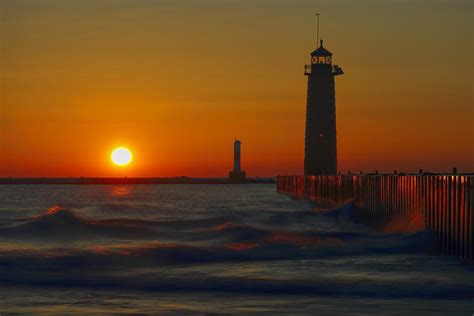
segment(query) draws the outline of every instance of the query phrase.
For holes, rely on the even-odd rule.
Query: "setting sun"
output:
[[[111,159],[113,163],[120,166],[124,166],[129,164],[132,160],[132,154],[130,150],[124,147],[121,147],[114,149],[111,154]]]

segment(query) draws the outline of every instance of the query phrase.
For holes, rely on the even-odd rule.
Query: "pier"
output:
[[[354,217],[356,221],[371,227],[378,231],[393,233],[413,232],[428,230],[433,232],[433,242],[432,249],[448,255],[474,260],[474,237],[473,233],[474,221],[473,214],[474,192],[474,175],[375,175],[338,175],[296,176],[277,176],[277,192],[314,201],[320,208],[336,208],[348,203],[354,203]]]

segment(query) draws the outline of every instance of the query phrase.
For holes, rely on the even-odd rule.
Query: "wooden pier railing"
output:
[[[435,247],[443,253],[463,258],[474,259],[473,211],[474,197],[474,176],[451,175],[344,175],[322,176],[277,176],[277,188],[278,192],[315,201],[320,207],[337,207],[349,202],[353,202],[355,206],[355,219],[378,230],[389,232],[403,232],[423,230],[427,229],[433,231]]]

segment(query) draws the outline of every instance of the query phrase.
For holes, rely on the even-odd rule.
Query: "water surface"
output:
[[[431,254],[426,247],[430,238],[429,232],[414,232],[399,234],[376,233],[353,221],[351,204],[334,210],[320,209],[313,202],[292,199],[276,192],[274,185],[247,184],[243,185],[144,185],[126,186],[88,185],[0,186],[0,312],[49,313],[190,313],[243,314],[262,313],[343,315],[352,314],[448,314],[471,315],[474,311],[474,275],[472,266],[457,259]]]

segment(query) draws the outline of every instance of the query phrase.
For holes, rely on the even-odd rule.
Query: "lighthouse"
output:
[[[245,171],[241,171],[241,144],[240,140],[235,139],[234,144],[234,165],[233,170],[229,172],[229,181],[234,183],[245,182],[246,175]]]
[[[336,126],[335,87],[335,77],[344,73],[339,66],[332,64],[332,53],[323,46],[322,38],[319,43],[319,47],[310,54],[311,58],[311,64],[305,66],[305,75],[308,79],[307,84],[307,93],[306,116],[304,171],[305,175],[312,175],[333,174],[337,174],[337,149]]]

